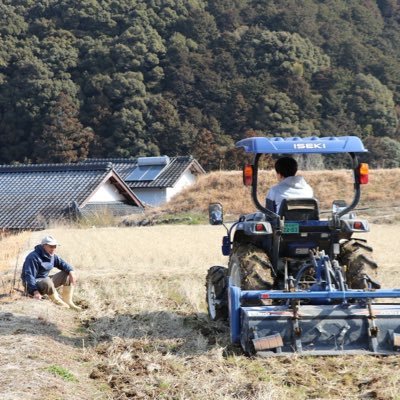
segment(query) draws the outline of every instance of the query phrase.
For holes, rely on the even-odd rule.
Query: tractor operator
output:
[[[28,254],[24,262],[21,276],[26,292],[34,298],[40,300],[43,295],[48,295],[51,300],[56,304],[64,307],[68,307],[77,310],[81,308],[74,304],[72,299],[77,279],[73,267],[56,255],[55,251],[58,244],[56,240],[51,236],[46,236],[42,239],[41,244],[36,245],[34,251]],[[52,276],[49,276],[50,271],[55,267],[61,271]],[[63,286],[62,297],[59,296],[56,288]]]
[[[282,200],[289,198],[313,198],[313,189],[307,183],[302,176],[296,176],[298,165],[295,159],[288,157],[280,157],[275,164],[275,168],[279,182],[279,183],[271,187],[266,196],[266,205],[268,209],[276,213],[279,213]]]
[[[365,288],[365,276],[367,275],[369,281],[373,288],[380,288],[379,283],[375,281],[377,264],[372,257],[372,249],[356,240],[351,239],[340,241],[340,252],[338,257],[342,264],[347,266],[346,275],[346,279],[349,286],[354,289]],[[277,160],[275,164],[275,168],[279,181],[279,183],[271,187],[266,198],[266,205],[268,209],[278,214],[279,212],[282,200],[290,198],[313,198],[313,189],[306,182],[302,176],[296,176],[298,166],[296,160],[290,157],[282,157]],[[353,255],[360,252],[360,248],[368,249],[363,258],[359,260]]]

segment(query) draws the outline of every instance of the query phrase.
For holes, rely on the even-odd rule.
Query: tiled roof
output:
[[[110,162],[121,177],[131,189],[144,188],[162,188],[173,187],[186,170],[190,169],[197,174],[204,174],[205,172],[198,162],[191,156],[182,156],[178,157],[171,157],[169,162],[165,167],[157,178],[151,181],[126,181],[126,179],[130,173],[134,170],[137,165],[137,160],[135,159],[112,158],[108,159],[90,159],[86,161],[91,163],[96,162]]]
[[[70,209],[72,204],[76,204],[79,209],[85,206],[85,202],[95,190],[106,180],[111,179],[127,199],[127,204],[131,205],[133,213],[141,204],[134,194],[130,191],[112,167],[111,163],[100,163],[88,164],[50,164],[6,166],[0,166],[0,228],[7,229],[43,229],[49,221],[59,219]]]

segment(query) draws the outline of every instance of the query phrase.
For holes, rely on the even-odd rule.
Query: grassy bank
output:
[[[201,176],[195,184],[173,198],[170,203],[159,209],[147,211],[150,215],[163,213],[177,215],[184,213],[207,214],[207,207],[210,202],[219,202],[223,204],[226,215],[235,219],[240,214],[253,212],[255,208],[252,202],[250,188],[242,186],[242,173],[238,171],[222,171],[211,173]],[[394,222],[399,221],[400,205],[397,194],[400,190],[400,169],[382,170],[371,170],[369,184],[362,186],[361,200],[358,207],[360,209],[359,214],[366,215],[376,222]],[[345,199],[349,205],[354,197],[352,171],[342,170],[334,171],[299,171],[314,189],[314,193],[320,204],[320,210],[327,211],[331,209],[332,201],[336,199]],[[269,187],[276,183],[276,175],[271,171],[261,171],[259,175],[259,200],[263,202]]]

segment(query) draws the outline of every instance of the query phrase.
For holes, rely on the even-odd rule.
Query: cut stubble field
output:
[[[36,301],[23,297],[18,290],[2,298],[0,304],[0,330],[2,341],[0,348],[0,398],[5,399],[199,399],[400,399],[400,377],[396,372],[400,365],[400,358],[395,356],[385,357],[358,356],[354,357],[298,357],[266,359],[248,358],[229,343],[229,334],[224,324],[211,322],[207,319],[204,286],[207,269],[213,265],[226,265],[228,259],[221,255],[220,246],[224,231],[223,227],[177,225],[133,228],[103,228],[83,229],[57,228],[45,231],[56,236],[61,244],[57,252],[77,268],[80,280],[77,292],[77,301],[84,309],[79,313],[59,308],[48,301]],[[400,246],[399,225],[373,225],[370,233],[363,235],[374,248],[375,257],[380,266],[380,279],[384,287],[400,287],[400,262],[395,252]],[[0,258],[3,291],[8,292],[16,269],[18,276],[24,256],[46,232],[36,232],[5,238],[0,241]]]

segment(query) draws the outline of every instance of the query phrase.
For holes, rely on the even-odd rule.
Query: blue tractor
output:
[[[377,354],[397,353],[400,349],[400,289],[382,290],[377,280],[377,265],[372,256],[372,248],[363,240],[353,235],[370,231],[368,222],[357,217],[354,211],[360,199],[361,185],[368,182],[368,165],[358,161],[357,154],[367,152],[360,138],[353,136],[338,137],[276,138],[256,137],[243,139],[235,145],[254,155],[254,163],[243,168],[243,183],[251,187],[252,199],[258,211],[241,217],[227,229],[227,234],[223,237],[222,252],[229,257],[228,267],[214,266],[209,269],[206,280],[208,313],[212,320],[229,320],[231,342],[241,345],[245,353],[266,356],[284,355],[293,353],[319,355],[372,353]],[[313,198],[284,199],[277,214],[258,200],[257,191],[259,160],[265,154],[330,154],[348,153],[351,159],[354,178],[354,196],[350,205],[339,199],[332,202],[332,211],[326,219],[321,219],[317,200]],[[222,204],[214,203],[209,206],[209,222],[214,225],[224,224]]]

